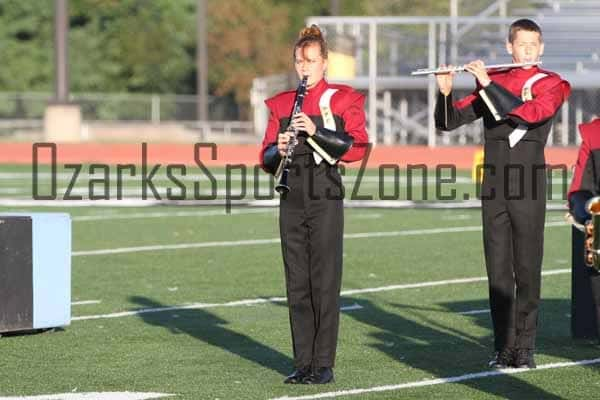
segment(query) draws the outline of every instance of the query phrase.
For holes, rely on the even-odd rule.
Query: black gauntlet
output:
[[[434,113],[436,128],[442,130],[449,130],[450,113],[454,111],[453,104],[452,93],[450,93],[446,96],[439,92],[438,92],[436,104]]]
[[[509,112],[525,103],[521,99],[500,85],[492,82],[487,86],[479,91],[481,97],[488,108],[496,120],[499,121],[506,118]]]
[[[578,191],[572,193],[569,197],[569,205],[570,211],[574,218],[578,223],[583,224],[591,218],[591,216],[586,209],[586,204],[589,199],[593,197],[592,193],[588,191]]]
[[[347,134],[319,127],[312,137],[315,142],[333,158],[338,159],[350,149],[354,141],[353,137]]]
[[[279,152],[277,144],[272,144],[263,152],[263,165],[268,172],[272,174],[275,174],[278,168],[282,158]]]

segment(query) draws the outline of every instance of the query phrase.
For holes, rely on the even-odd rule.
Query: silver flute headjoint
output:
[[[419,69],[410,73],[414,76],[434,74],[440,74],[454,72],[461,72],[465,71],[465,65],[460,66],[456,66],[451,68],[446,67],[442,68],[430,69]],[[530,66],[538,65],[542,64],[542,61],[534,61],[536,62],[513,63],[502,64],[486,65],[483,67],[486,69],[497,69],[516,68]]]

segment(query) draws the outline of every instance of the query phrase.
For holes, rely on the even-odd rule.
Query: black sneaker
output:
[[[525,349],[517,349],[514,364],[516,368],[536,368],[536,364],[534,358],[534,349]]]
[[[500,351],[497,351],[492,359],[488,364],[489,367],[495,369],[500,369],[509,368],[514,365],[515,357],[515,350],[511,348],[506,348]]]

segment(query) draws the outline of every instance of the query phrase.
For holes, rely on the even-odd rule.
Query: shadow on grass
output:
[[[419,306],[390,303],[384,305],[385,309],[369,300],[345,297],[344,303],[358,303],[363,309],[347,313],[348,317],[374,328],[369,335],[373,340],[372,347],[403,364],[429,373],[436,377],[443,378],[488,371],[487,364],[492,353],[493,339],[491,332],[491,318],[488,312],[482,311],[490,308],[487,300],[441,303],[423,307]],[[570,336],[570,301],[565,299],[542,300],[540,311],[541,319],[538,330],[537,355],[544,354],[574,360],[597,358],[599,354],[594,340],[573,340]],[[504,375],[491,378],[464,379],[458,383],[485,393],[507,398],[542,399],[559,399],[562,398],[541,388],[526,382],[516,375]],[[462,315],[458,318],[465,318],[464,323],[453,317],[451,322],[442,314],[455,314],[474,310],[481,310],[472,314]],[[488,335],[474,334],[482,329],[487,330]],[[471,328],[474,322],[478,329]]]
[[[280,352],[261,343],[250,337],[227,328],[227,321],[203,309],[177,310],[178,318],[173,318],[172,313],[165,312],[147,313],[140,314],[140,318],[147,324],[164,327],[175,333],[183,333],[192,337],[236,355],[261,366],[275,371],[283,375],[287,374],[292,363],[291,359]],[[143,296],[133,296],[129,299],[143,308],[163,308],[168,306]]]

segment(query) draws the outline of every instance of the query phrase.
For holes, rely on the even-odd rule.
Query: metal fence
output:
[[[257,141],[252,121],[224,120],[215,118],[226,114],[220,98],[213,97],[209,98],[209,111],[213,119],[206,121],[196,121],[197,109],[197,97],[189,95],[172,95],[113,93],[72,93],[69,100],[80,105],[84,126],[83,137],[90,123],[103,122],[137,122],[155,124],[178,122],[190,130],[197,131],[200,138],[212,138],[219,137],[224,140]],[[5,93],[0,93],[0,136],[7,136],[17,133],[42,131],[45,108],[53,100],[52,93]]]
[[[446,144],[480,143],[482,139],[481,123],[476,123],[445,136],[438,136],[435,128],[433,114],[437,91],[434,77],[411,77],[410,72],[419,68],[433,68],[442,63],[462,64],[480,58],[489,63],[511,62],[505,48],[507,28],[516,18],[482,17],[312,17],[307,20],[308,24],[315,23],[325,29],[329,38],[342,35],[353,41],[352,68],[354,76],[350,78],[329,77],[331,81],[348,84],[368,94],[369,139],[374,143],[397,143],[437,145]],[[597,17],[549,16],[538,16],[544,32],[546,53],[543,58],[544,68],[558,72],[573,85],[573,94],[558,115],[549,143],[557,145],[578,144],[576,125],[590,119],[599,113],[600,75],[600,27]],[[252,96],[255,107],[255,123],[257,132],[265,128],[266,116],[262,100],[280,89],[256,79]],[[455,79],[455,88],[463,93],[474,88],[474,81],[467,73]],[[285,79],[270,78],[271,82],[285,82]],[[330,51],[337,51],[333,46]]]
[[[83,119],[92,121],[96,120],[113,121],[147,121],[151,122],[170,121],[190,121],[196,119],[197,101],[196,96],[116,93],[72,93],[69,100],[80,105]],[[0,119],[39,119],[43,118],[45,108],[52,100],[54,96],[50,93],[0,93]],[[215,98],[210,98],[209,107],[215,105]]]
[[[505,49],[506,28],[515,19],[484,16],[476,17],[311,17],[306,22],[320,24],[328,36],[332,53],[351,50],[348,59],[352,64],[352,76],[344,78],[330,76],[331,81],[349,84],[368,95],[367,107],[370,139],[373,143],[445,145],[482,143],[481,123],[470,124],[449,134],[439,135],[434,126],[433,111],[437,90],[434,77],[411,77],[409,72],[422,67],[432,68],[442,63],[461,64],[480,57],[490,64],[510,61]],[[587,1],[586,16],[572,16],[573,9],[563,16],[540,14],[535,17],[543,27],[546,49],[543,67],[557,72],[570,81],[574,89],[571,97],[559,113],[549,143],[556,145],[579,144],[576,126],[600,114],[600,23],[600,1]],[[220,116],[219,98],[210,98],[209,112],[214,121],[196,122],[196,96],[143,94],[74,93],[70,100],[80,104],[84,121],[140,121],[157,124],[166,121],[181,121],[208,136],[216,132],[226,135],[262,135],[268,116],[263,100],[281,90],[295,87],[295,78],[283,75],[255,79],[251,95],[253,110],[253,123]],[[0,125],[0,133],[15,129],[32,129],[41,125],[45,107],[52,99],[51,93],[0,93],[0,120],[12,120],[12,125]],[[474,80],[467,74],[460,74],[455,81],[457,95],[465,94],[474,87]],[[336,48],[337,43],[345,43],[346,49]]]

